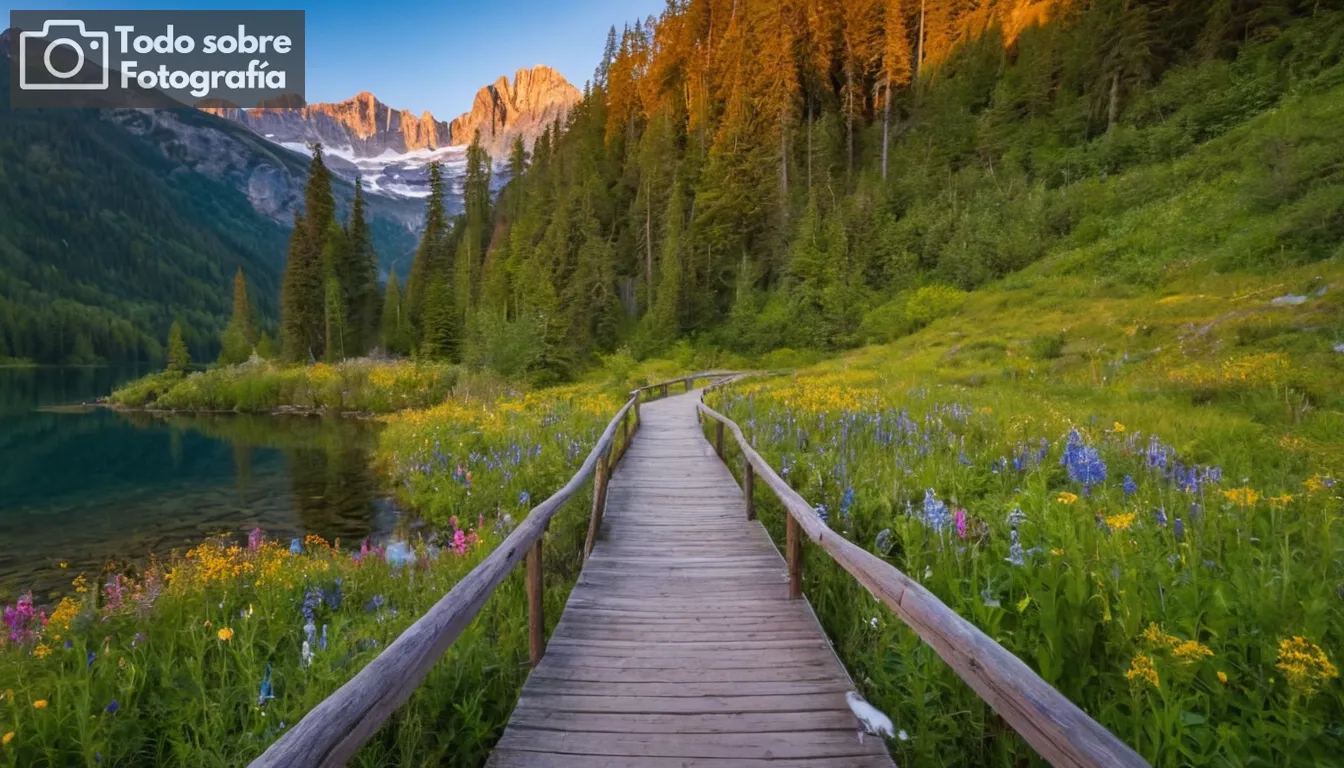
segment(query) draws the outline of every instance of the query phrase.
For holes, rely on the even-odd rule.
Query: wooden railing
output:
[[[695,379],[713,378],[713,374],[699,374],[636,389],[609,423],[580,468],[561,489],[535,507],[504,541],[419,619],[349,681],[315,707],[250,765],[254,768],[302,768],[343,765],[416,690],[430,670],[477,615],[500,584],[525,558],[527,599],[529,607],[529,657],[534,666],[541,661],[545,647],[542,578],[542,544],[545,531],[556,512],[593,477],[593,504],[584,555],[591,551],[600,524],[610,472],[624,452],[639,423],[639,397],[657,389],[666,394],[668,384],[687,382],[687,392]]]
[[[631,391],[631,395],[640,398],[645,402],[670,395],[669,389],[670,385],[683,384],[685,392],[690,392],[694,387],[695,381],[705,379],[715,379],[721,382],[738,374],[732,371],[705,371],[686,376],[644,386]]]
[[[1138,768],[1149,763],[1036,674],[1027,665],[902,572],[831,530],[803,497],[791,488],[751,446],[737,424],[702,402],[697,405],[701,414],[715,423],[715,450],[723,458],[725,426],[744,455],[744,490],[747,519],[755,518],[754,487],[757,477],[773,492],[786,510],[786,550],[791,598],[802,597],[802,534],[809,538],[922,638],[983,699],[1052,766],[1084,766],[1090,768],[1120,766]],[[708,388],[721,386],[727,379]]]

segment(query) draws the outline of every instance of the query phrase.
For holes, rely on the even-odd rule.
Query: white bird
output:
[[[856,692],[851,691],[846,693],[846,698],[849,706],[854,715],[861,721],[867,733],[889,737],[895,737],[895,730],[892,721],[883,713],[875,708]]]

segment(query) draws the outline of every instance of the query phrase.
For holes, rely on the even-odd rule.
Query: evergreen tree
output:
[[[389,275],[388,283],[385,291],[381,319],[381,342],[384,349],[391,354],[409,354],[409,320],[406,316],[401,293],[395,271]]]
[[[356,178],[355,193],[350,214],[344,260],[337,276],[342,288],[343,311],[347,322],[347,353],[353,355],[364,354],[378,342],[380,304],[377,283],[377,258],[372,245],[366,218],[362,180]]]
[[[167,341],[167,364],[166,371],[174,373],[184,373],[188,370],[191,361],[189,349],[185,340],[182,322],[175,319],[170,328]]]
[[[452,289],[445,274],[439,274],[432,277],[425,293],[423,313],[423,330],[419,350],[421,355],[430,358],[451,359],[456,355],[459,324],[457,312],[454,305]]]
[[[224,365],[238,364],[250,358],[256,339],[252,318],[253,310],[248,298],[245,276],[240,266],[235,275],[233,289],[232,315],[221,337],[221,351],[219,362]]]
[[[312,156],[305,193],[305,209],[302,215],[296,213],[294,230],[291,235],[281,293],[281,335],[285,358],[292,360],[322,359],[326,356],[325,345],[328,318],[326,285],[332,250],[327,245],[333,234],[341,230],[335,218],[335,205],[332,193],[330,172],[324,165],[321,144],[311,144]]]
[[[413,328],[417,334],[423,330],[422,317],[427,289],[434,275],[449,270],[451,266],[448,252],[449,224],[445,208],[445,193],[441,165],[435,160],[430,166],[430,194],[427,201],[425,226],[413,260],[408,279],[405,306]]]

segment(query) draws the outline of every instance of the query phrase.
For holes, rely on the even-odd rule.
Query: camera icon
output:
[[[19,38],[19,86],[21,90],[36,91],[86,91],[107,90],[109,86],[109,34],[105,32],[87,30],[83,20],[71,19],[50,19],[45,21],[40,32],[21,32]],[[77,75],[87,71],[86,65],[101,67],[101,75],[76,79]],[[29,60],[41,49],[41,67]]]

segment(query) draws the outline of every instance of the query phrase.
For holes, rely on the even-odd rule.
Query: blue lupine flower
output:
[[[1082,484],[1086,496],[1092,487],[1105,481],[1107,474],[1107,467],[1096,448],[1085,444],[1080,433],[1075,429],[1070,429],[1060,463],[1065,466],[1071,480]]]
[[[68,650],[72,649],[73,645],[72,641],[69,639],[64,640],[64,649]]]
[[[530,505],[531,499],[530,493],[525,490],[520,493],[518,500],[518,504],[521,506],[526,506]]]
[[[264,706],[266,702],[274,699],[273,688],[271,677],[271,665],[268,661],[266,665],[264,675],[260,685],[258,701],[258,706]]]
[[[1131,496],[1138,491],[1137,484],[1130,475],[1125,475],[1123,482],[1123,491],[1126,496]]]
[[[308,623],[314,622],[316,609],[321,605],[323,598],[321,591],[314,587],[311,587],[306,591],[301,610],[304,618]]]
[[[297,538],[292,538],[289,547],[290,554],[295,555],[301,554],[303,550],[301,539],[296,537]]]
[[[850,511],[853,508],[855,501],[854,487],[850,486],[845,489],[842,499],[840,509],[842,516],[847,518]]]
[[[86,665],[86,669],[90,667],[94,663],[96,659],[96,654],[90,650],[87,655]]]
[[[105,712],[109,714],[115,714],[119,709],[119,704],[117,700],[113,698],[105,707]]]
[[[1174,529],[1175,537],[1178,542],[1183,540],[1184,530],[1184,524],[1181,518],[1177,517],[1174,522]]]
[[[1011,528],[1016,529],[1021,523],[1026,521],[1027,517],[1021,510],[1020,507],[1016,507],[1007,515],[1006,522]]]
[[[1015,529],[1010,532],[1011,543],[1008,557],[1004,559],[1011,564],[1020,567],[1025,565],[1027,560],[1027,554],[1022,547],[1017,529]]]
[[[321,650],[326,650],[328,645],[328,625],[323,623],[318,647]]]
[[[1158,525],[1163,527],[1167,525],[1168,519],[1164,507],[1155,510],[1155,518]]]
[[[409,544],[403,541],[393,541],[387,547],[384,552],[384,560],[395,568],[399,568],[414,561],[416,557],[414,551]]]
[[[379,610],[385,603],[385,598],[380,594],[372,597],[365,607],[365,612],[373,612]]]
[[[922,504],[920,518],[923,524],[941,534],[952,522],[952,517],[946,504],[937,498],[933,489],[926,489],[925,499]]]
[[[316,643],[316,625],[310,621],[303,626],[305,637],[305,644],[310,646]]]

